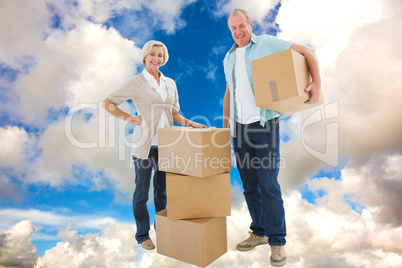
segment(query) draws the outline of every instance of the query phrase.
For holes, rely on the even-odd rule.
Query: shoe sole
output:
[[[268,244],[268,241],[264,243],[255,244],[257,245],[249,247],[245,248],[247,247],[242,247],[236,246],[236,249],[239,251],[248,251],[253,249],[257,246],[261,245],[265,245]]]
[[[143,249],[148,250],[152,250],[156,248],[154,247],[149,247],[141,246]]]
[[[284,260],[279,262],[272,262],[274,261],[270,260],[271,265],[275,267],[278,267],[283,266],[287,263],[287,259]]]

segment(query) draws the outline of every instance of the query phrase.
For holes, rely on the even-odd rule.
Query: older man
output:
[[[253,23],[245,10],[241,9],[235,9],[228,15],[228,25],[235,43],[225,56],[224,63],[224,68],[227,84],[224,100],[223,116],[224,115],[223,127],[227,128],[230,123],[237,166],[243,185],[246,202],[252,219],[250,237],[237,245],[237,249],[241,251],[252,250],[255,246],[269,243],[271,247],[271,254],[270,261],[273,266],[283,266],[286,262],[286,255],[284,250],[286,231],[285,215],[280,186],[277,179],[279,168],[279,120],[285,116],[277,112],[256,107],[255,102],[253,83],[251,72],[251,61],[290,48],[305,56],[313,80],[305,89],[310,92],[310,98],[305,104],[318,102],[321,83],[317,59],[312,48],[292,43],[269,35],[257,36],[252,33]]]

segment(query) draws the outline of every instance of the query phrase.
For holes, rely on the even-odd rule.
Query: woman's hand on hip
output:
[[[142,121],[142,117],[141,116],[137,116],[135,117],[131,116],[126,120],[129,122],[136,125],[141,125]]]

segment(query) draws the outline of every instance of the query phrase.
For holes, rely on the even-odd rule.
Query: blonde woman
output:
[[[151,175],[153,180],[155,210],[157,212],[166,208],[166,176],[164,172],[158,170],[157,129],[168,127],[173,125],[173,121],[181,125],[202,128],[207,126],[191,121],[183,117],[178,113],[180,108],[177,89],[174,80],[164,76],[160,71],[159,68],[167,63],[169,58],[168,51],[165,45],[161,42],[152,40],[146,43],[143,47],[141,53],[142,64],[146,66],[140,74],[130,77],[122,87],[108,95],[102,105],[107,111],[118,118],[129,122],[136,125],[134,132],[133,158],[135,170],[135,179],[136,187],[133,196],[133,212],[137,228],[135,237],[138,243],[145,249],[150,250],[156,248],[149,236],[150,224],[149,215],[146,204],[148,200],[148,194],[150,187]],[[134,116],[126,113],[116,106],[130,99],[131,99],[136,107],[138,116]],[[155,171],[152,177],[152,170]]]

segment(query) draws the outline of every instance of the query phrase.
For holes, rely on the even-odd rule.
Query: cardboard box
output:
[[[167,217],[167,210],[163,210],[155,214],[156,228],[156,245],[157,253],[185,262],[202,267],[205,267],[227,252],[227,241],[226,218],[227,217],[194,219],[188,220],[169,220]]]
[[[173,220],[212,217],[223,217],[231,215],[230,177],[230,173],[225,173],[201,178],[193,176],[189,176],[167,173],[166,178],[167,203],[168,211],[168,219]]]
[[[174,173],[199,177],[205,177],[227,172],[231,170],[231,154],[230,129],[214,128],[195,128],[172,126],[174,127],[163,128],[158,130],[158,143],[159,165],[159,170]]]
[[[256,106],[263,108],[288,114],[290,114],[315,107],[323,104],[322,92],[320,92],[320,100],[315,104],[304,104],[305,101],[309,99],[310,93],[304,91],[306,87],[311,81],[309,70],[304,56],[291,49],[287,49],[271,55],[252,61],[251,65],[253,80]]]

